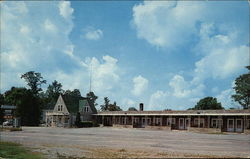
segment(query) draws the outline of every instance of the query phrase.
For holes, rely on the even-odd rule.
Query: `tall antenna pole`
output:
[[[91,92],[91,88],[92,80],[92,63],[90,63],[90,85],[89,92]]]

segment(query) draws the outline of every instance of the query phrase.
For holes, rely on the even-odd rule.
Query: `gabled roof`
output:
[[[67,95],[62,95],[62,97],[67,108],[70,114],[71,113],[77,113],[79,110],[79,101],[84,99],[84,97],[80,97]]]
[[[93,102],[88,98],[83,98],[85,99],[81,99],[79,102],[79,110],[83,108],[83,107],[87,105],[90,106],[91,109],[93,113],[97,113],[97,111],[95,107]]]

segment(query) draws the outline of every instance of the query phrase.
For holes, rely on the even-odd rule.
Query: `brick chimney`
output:
[[[139,111],[143,111],[143,103],[140,103],[139,106]]]

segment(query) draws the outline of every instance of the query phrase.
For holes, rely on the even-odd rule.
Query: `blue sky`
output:
[[[83,96],[89,91],[89,80],[90,70],[92,70],[92,89],[99,97],[98,102],[100,106],[103,102],[103,97],[108,96],[112,102],[116,101],[124,110],[131,106],[138,107],[140,102],[145,103],[145,110],[155,110],[172,109],[179,110],[193,107],[199,99],[208,96],[216,97],[225,108],[238,107],[236,103],[232,102],[230,97],[233,93],[234,79],[241,74],[248,72],[244,67],[249,64],[249,4],[245,1],[236,2],[232,1],[215,2],[156,1],[125,1],[121,2],[113,1],[98,2],[100,1],[63,1],[49,2],[30,1],[26,2],[1,2],[1,94],[13,86],[26,86],[20,75],[30,70],[39,71],[48,83],[42,87],[46,88],[54,79],[62,83],[64,89],[80,89]]]

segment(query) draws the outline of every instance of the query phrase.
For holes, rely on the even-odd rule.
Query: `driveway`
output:
[[[23,127],[23,131],[15,132],[1,132],[0,140],[16,142],[32,148],[36,151],[39,151],[47,154],[48,158],[56,158],[58,154],[68,156],[83,157],[105,157],[104,153],[112,152],[114,157],[118,157],[114,152],[118,152],[123,154],[127,153],[124,157],[206,157],[250,157],[250,135],[242,134],[202,134],[183,131],[150,130],[142,129],[120,128],[105,127],[91,128],[59,128],[37,127]]]

